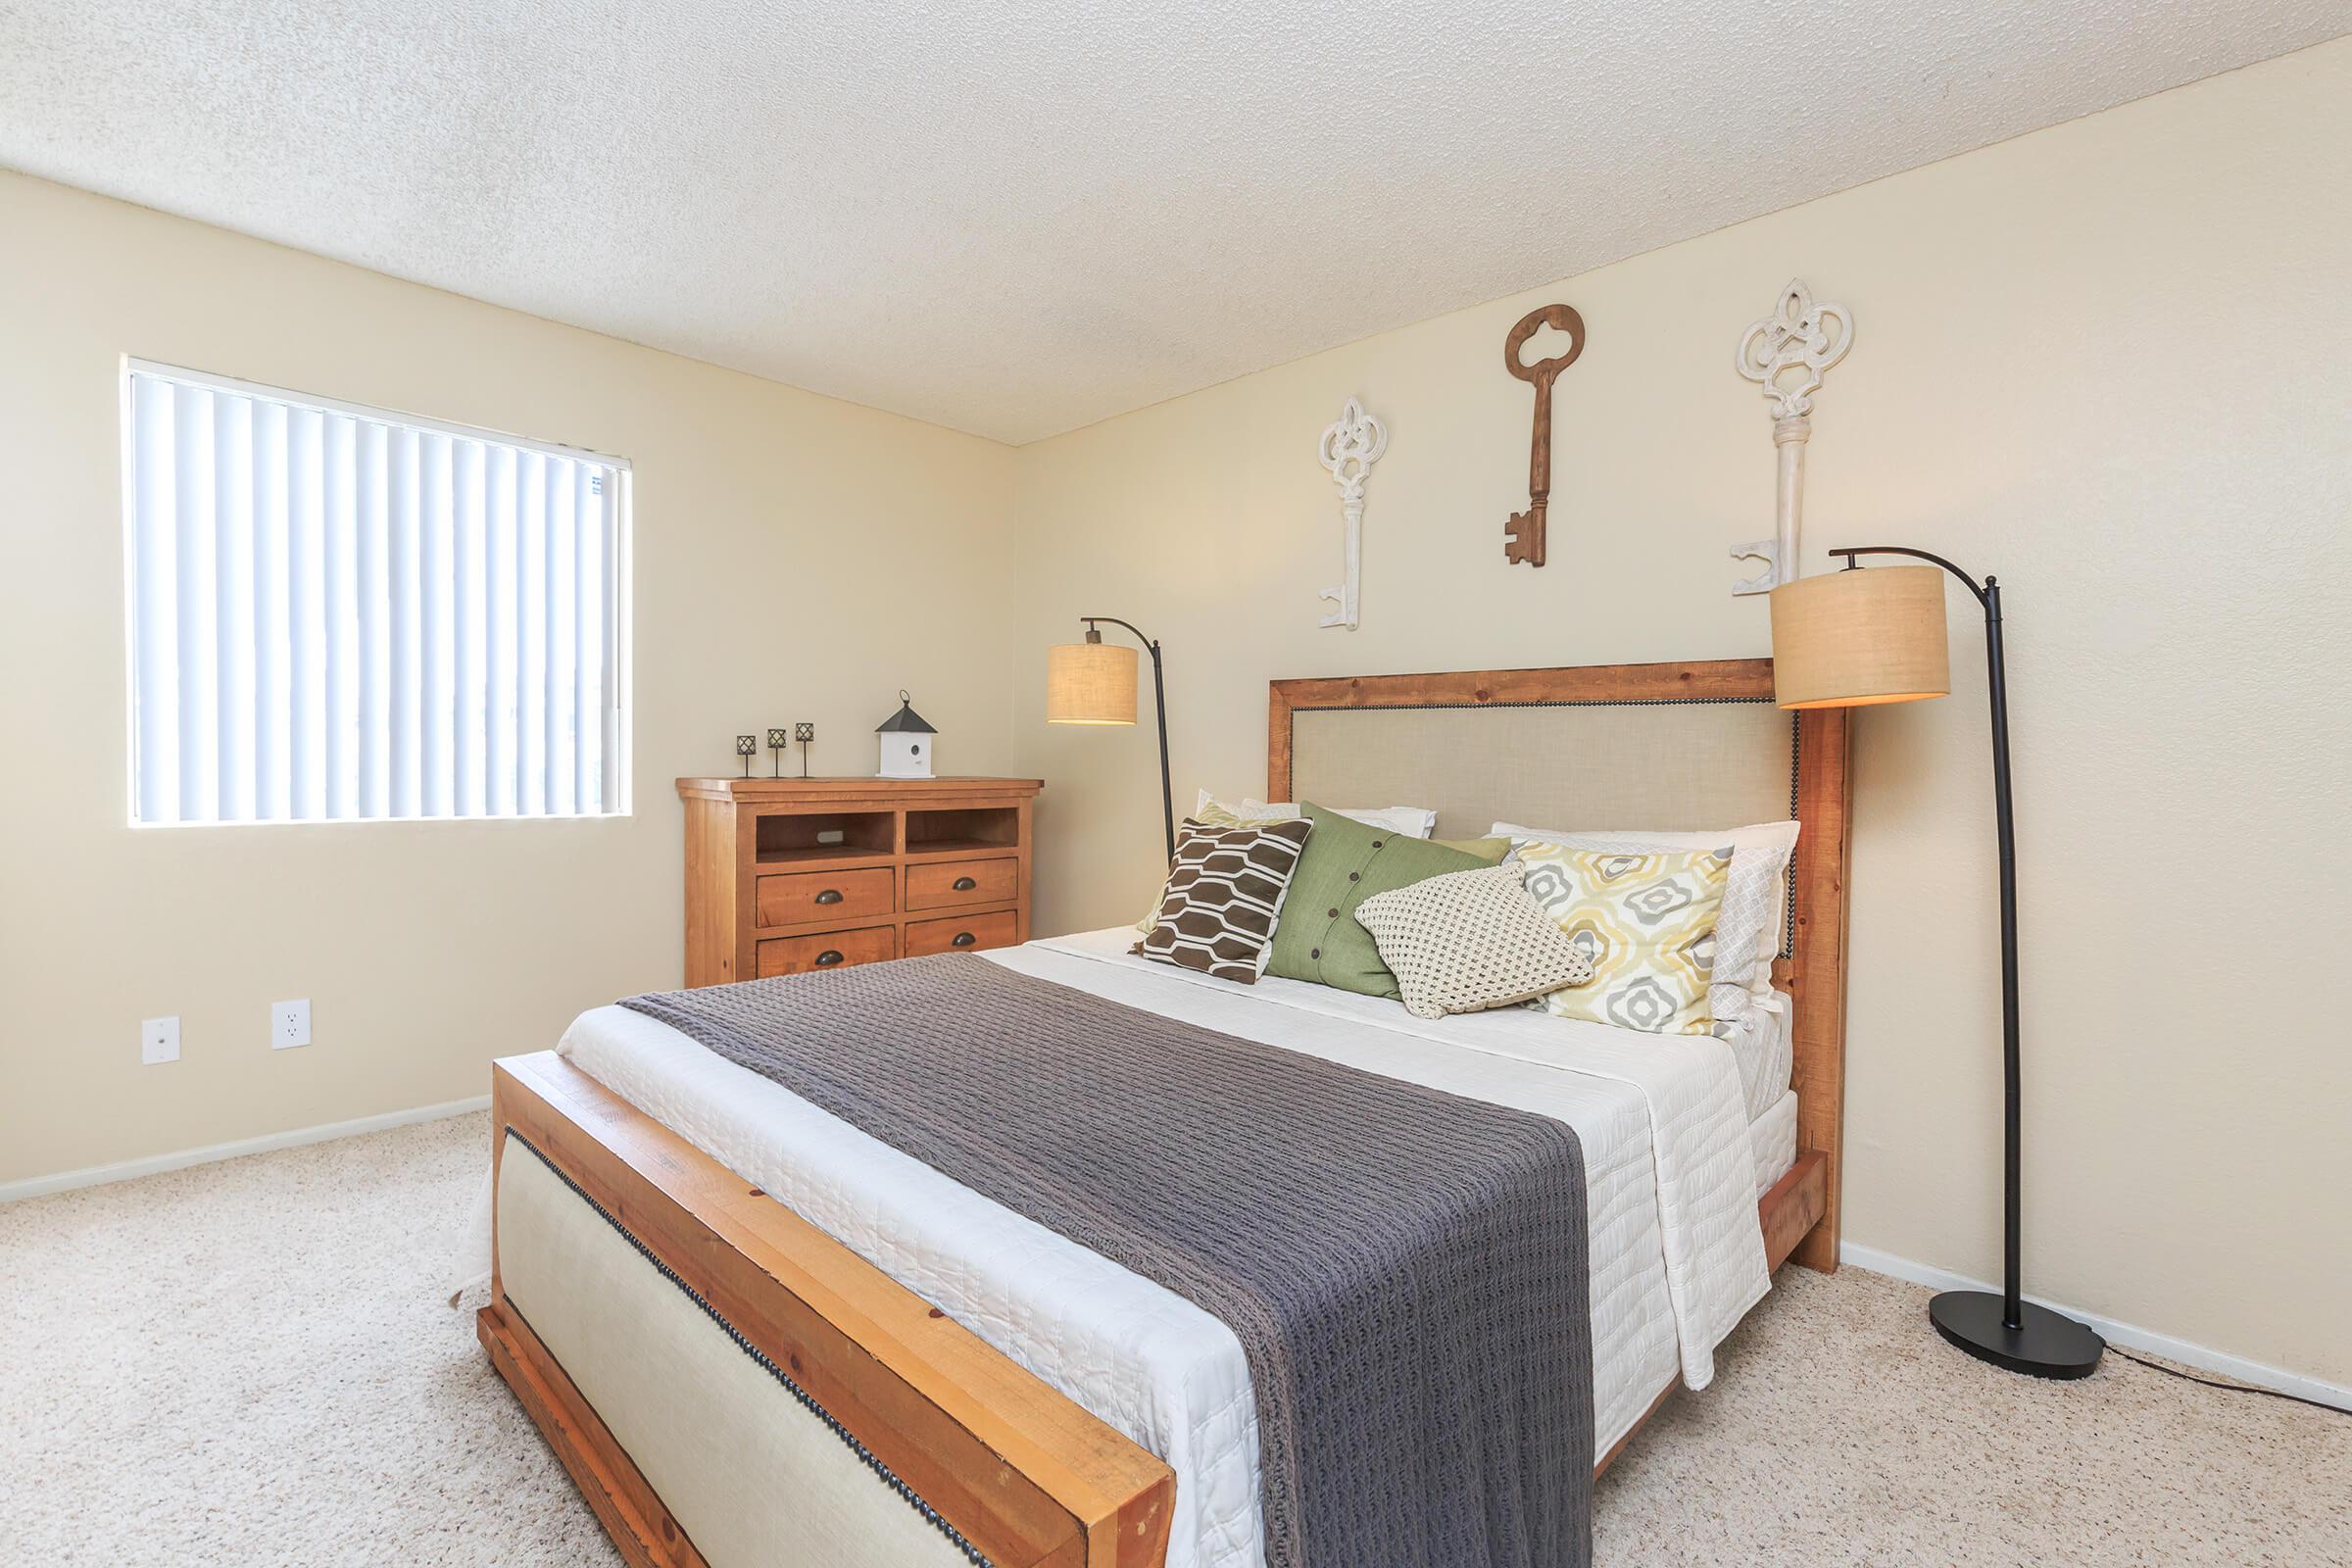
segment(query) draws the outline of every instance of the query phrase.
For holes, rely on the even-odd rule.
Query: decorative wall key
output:
[[[1733,557],[1764,561],[1766,570],[1734,584],[1734,595],[1762,594],[1800,575],[1800,534],[1805,444],[1809,441],[1812,395],[1820,389],[1825,373],[1841,360],[1853,342],[1853,314],[1841,305],[1816,302],[1802,279],[1792,279],[1782,291],[1773,314],[1748,325],[1734,358],[1739,375],[1758,384],[1773,413],[1777,469],[1775,537],[1735,547]]]
[[[1344,583],[1321,593],[1335,608],[1320,620],[1321,626],[1356,629],[1360,624],[1361,531],[1364,507],[1364,486],[1372,466],[1386,452],[1387,432],[1382,422],[1364,412],[1356,398],[1348,398],[1338,420],[1324,431],[1318,444],[1318,459],[1341,488],[1344,534]]]
[[[1531,312],[1512,328],[1505,345],[1506,368],[1513,376],[1532,383],[1536,391],[1530,466],[1530,509],[1513,514],[1506,525],[1505,563],[1544,565],[1551,445],[1551,395],[1553,379],[1579,358],[1587,340],[1580,314],[1565,304],[1553,304]],[[1521,362],[1521,349],[1537,330],[1545,324],[1569,335],[1572,341],[1565,353],[1531,365]]]

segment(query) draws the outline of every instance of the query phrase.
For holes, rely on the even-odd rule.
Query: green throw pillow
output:
[[[1274,939],[1268,974],[1394,1000],[1401,996],[1397,980],[1382,962],[1373,938],[1352,916],[1356,906],[1368,896],[1408,886],[1433,876],[1497,864],[1510,847],[1507,839],[1473,841],[1475,848],[1459,848],[1362,824],[1309,803],[1300,805],[1314,826],[1288,889]]]

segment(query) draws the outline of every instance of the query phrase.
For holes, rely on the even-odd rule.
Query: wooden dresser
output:
[[[905,956],[1009,946],[1029,940],[1033,804],[1042,781],[1004,778],[819,779],[678,778],[685,813],[685,984],[694,987]]]

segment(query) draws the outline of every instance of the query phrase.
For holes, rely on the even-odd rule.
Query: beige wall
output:
[[[1892,541],[1936,550],[2007,583],[2024,897],[2029,1288],[2089,1310],[2341,1383],[2352,1380],[2341,1303],[2352,1291],[2352,1058],[2328,979],[2350,948],[2342,835],[2352,746],[2341,688],[2352,646],[2341,587],[2352,578],[2352,41],[2339,42],[1811,204],[1521,296],[1396,331],[1022,450],[1018,478],[1017,755],[1043,777],[1040,930],[1131,919],[1156,881],[1156,774],[1150,732],[1050,731],[1041,720],[1044,651],[1085,612],[1116,612],[1166,641],[1177,789],[1258,790],[1269,677],[1760,655],[1769,647],[1764,600],[1730,598],[1730,544],[1771,533],[1772,451],[1761,399],[1730,370],[1734,339],[1794,273],[1856,310],[1859,343],[1821,396],[1808,499],[1811,548]],[[1846,1233],[1851,1242],[1985,1278],[1998,1273],[1999,1021],[1981,622],[1953,590],[1954,698],[1859,716]],[[1559,382],[1550,565],[1505,568],[1500,524],[1524,501],[1530,394],[1496,364],[1503,334],[1525,310],[1559,297],[1582,310],[1592,346]],[[1336,494],[1310,449],[1349,393],[1390,422],[1393,443],[1370,482],[1362,630],[1320,631],[1317,592],[1339,569]]]
[[[0,523],[0,1182],[481,1094],[491,1055],[546,1046],[580,1007],[681,978],[680,821],[673,775],[731,769],[734,733],[806,717],[819,724],[818,768],[871,771],[874,726],[906,685],[941,730],[944,766],[981,772],[1009,766],[1009,449],[29,179],[0,173],[0,437],[8,480]],[[621,820],[129,830],[126,812],[118,376],[123,353],[626,456],[635,472],[635,816]],[[276,1054],[265,1045],[269,1003],[313,998],[315,1046]],[[169,1012],[183,1018],[183,1060],[140,1067],[138,1020]]]

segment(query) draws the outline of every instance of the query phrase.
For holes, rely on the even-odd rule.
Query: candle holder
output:
[[[812,722],[796,722],[794,726],[794,738],[801,748],[804,779],[809,777],[809,751],[814,739],[815,727]]]
[[[787,746],[787,731],[781,728],[771,727],[766,730],[766,745],[771,754],[771,777],[781,778],[780,765],[781,753]]]
[[[751,775],[752,761],[758,748],[758,736],[754,734],[741,734],[736,737],[735,747],[736,753],[742,760],[743,776],[748,779]]]

